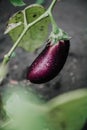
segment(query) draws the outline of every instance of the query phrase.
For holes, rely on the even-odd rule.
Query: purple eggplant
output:
[[[56,44],[52,44],[51,41],[48,42],[45,48],[34,61],[28,69],[27,74],[27,79],[31,81],[33,83],[34,83],[38,84],[47,82],[54,78],[56,76],[57,76],[60,71],[63,67],[67,58],[69,50],[70,42],[69,40],[62,40],[58,41]]]

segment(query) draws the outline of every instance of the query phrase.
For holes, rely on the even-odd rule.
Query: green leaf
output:
[[[87,119],[87,89],[80,89],[82,90],[78,90],[67,93],[63,95],[61,95],[52,100],[48,103],[48,106],[50,109],[48,113],[49,126],[50,124],[54,129],[55,130],[81,130],[85,123],[86,123]]]
[[[26,8],[22,11],[20,11],[15,14],[10,18],[8,22],[8,26],[5,32],[5,33],[9,33],[9,34],[11,37],[14,43],[18,40],[19,37],[22,33],[25,28],[27,28],[28,24],[30,24],[43,14],[45,11],[44,7],[43,7],[39,5],[35,4]],[[21,47],[28,51],[32,51],[31,52],[38,48],[39,47],[44,43],[47,38],[48,34],[48,29],[49,21],[50,21],[48,17],[47,17],[43,19],[31,27],[31,29],[30,27],[22,38],[19,45]]]
[[[40,98],[35,91],[32,91],[32,89],[29,89],[33,86],[27,86],[22,83],[23,84],[18,83],[20,84],[14,85],[8,84],[4,90],[3,97],[4,109],[5,109],[8,116],[9,117],[7,121],[6,121],[0,126],[0,130],[81,130],[83,126],[87,120],[87,89],[81,89],[66,93],[59,96],[46,103],[40,99]]]
[[[24,0],[10,0],[11,3],[15,6],[24,6],[26,4],[22,1]]]
[[[39,4],[43,4],[44,2],[44,0],[36,0],[36,3]]]
[[[8,116],[8,120],[4,122],[0,129],[1,130],[46,130],[48,125],[46,121],[46,114],[45,116],[46,110],[46,105],[45,107],[44,103],[34,91],[30,89],[28,89],[29,87],[29,85],[27,86],[22,83],[22,84],[13,85],[9,84],[8,85],[4,91],[3,96],[4,108],[5,109]]]

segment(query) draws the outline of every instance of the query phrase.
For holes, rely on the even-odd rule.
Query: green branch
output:
[[[48,9],[50,12],[54,9],[53,8],[55,5],[57,1],[58,0],[53,0],[51,4]]]

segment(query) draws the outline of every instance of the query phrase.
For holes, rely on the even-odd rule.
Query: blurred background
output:
[[[68,91],[80,88],[86,88],[87,86],[87,14],[86,16],[87,8],[87,1],[85,0],[62,0],[59,2],[57,2],[53,11],[53,14],[56,21],[59,27],[66,31],[72,38],[71,40],[71,44],[68,58],[64,67],[60,73],[59,75],[49,82],[45,84],[37,85],[32,85],[34,89],[38,91],[46,100],[48,100],[55,96]],[[8,82],[15,81],[24,81],[25,79],[25,71],[27,67],[28,66],[29,66],[41,50],[41,47],[40,50],[39,49],[37,53],[29,53],[24,50],[21,48],[17,48],[15,52],[16,52],[16,57],[12,59],[11,60],[9,64],[9,71],[7,76],[5,80],[1,86],[0,89],[1,90],[3,85],[4,87]],[[3,56],[9,51],[12,46],[12,42],[9,36],[8,35],[4,35],[4,33],[8,19],[16,12],[20,10],[25,8],[27,6],[36,2],[35,0],[26,0],[24,1],[28,4],[26,6],[22,7],[15,7],[8,1],[10,0],[0,0],[0,61],[2,61]],[[51,0],[44,0],[43,6],[47,8],[51,2]]]

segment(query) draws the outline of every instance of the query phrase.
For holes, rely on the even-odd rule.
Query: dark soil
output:
[[[60,74],[55,78],[51,81],[45,84],[37,85],[33,85],[33,86],[37,91],[43,95],[45,99],[49,99],[61,93],[72,90],[80,88],[84,88],[87,87],[87,18],[86,14],[87,6],[87,1],[85,0],[61,0],[61,2],[57,2],[57,3],[55,6],[53,13],[57,23],[58,23],[58,27],[59,26],[64,30],[72,37],[71,42],[70,50],[68,58],[66,63]],[[21,48],[17,48],[15,52],[16,52],[16,57],[10,61],[9,66],[9,72],[7,77],[5,80],[4,84],[6,84],[11,81],[13,80],[16,81],[24,81],[25,79],[25,75],[24,73],[28,65],[29,66],[31,64],[34,59],[39,52],[37,52],[37,54],[29,53],[28,53]],[[3,56],[8,52],[12,45],[12,42],[9,36],[8,35],[4,35],[4,31],[6,27],[7,22],[10,16],[17,11],[24,8],[25,7],[14,7],[14,6],[10,4],[9,0],[1,0],[0,3],[0,60],[2,61]],[[51,1],[52,0],[46,0],[46,1],[44,4],[45,7],[49,7],[48,6]],[[28,4],[27,5],[35,2],[35,0],[26,0],[24,1]]]

